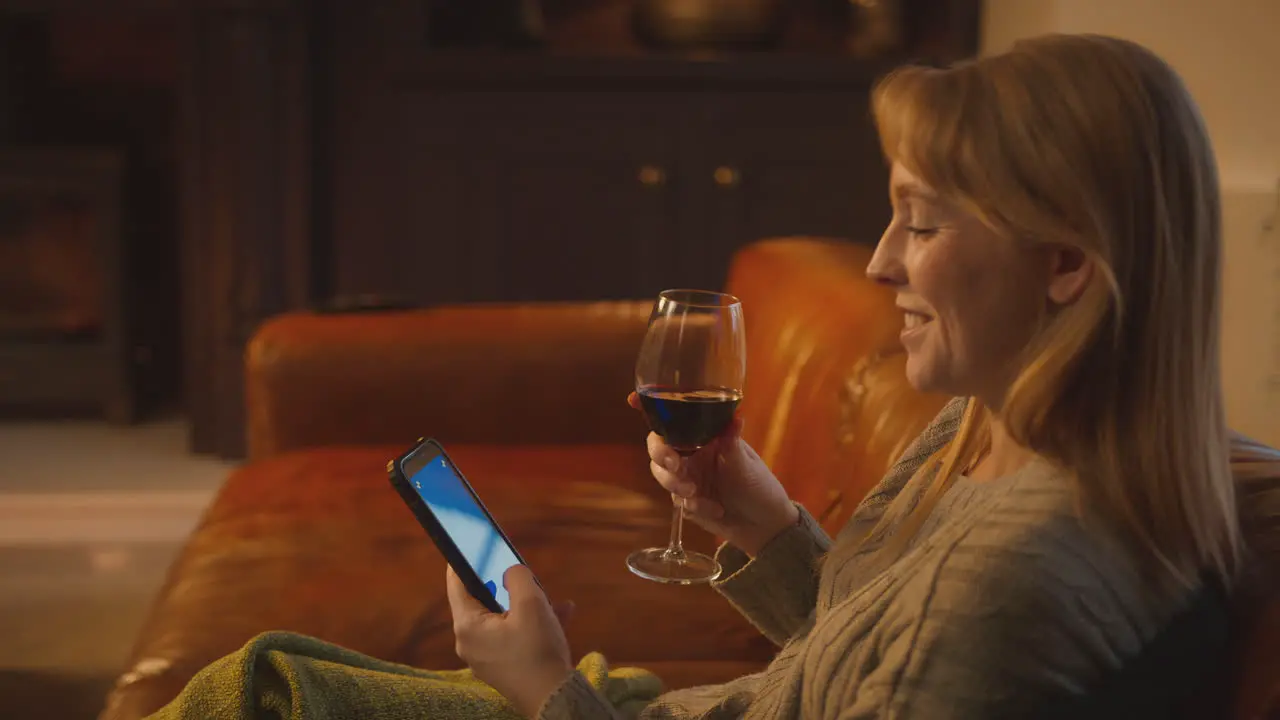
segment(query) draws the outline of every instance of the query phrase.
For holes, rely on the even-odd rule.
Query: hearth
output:
[[[0,409],[53,410],[93,408],[115,422],[131,421],[136,411],[134,352],[127,340],[126,295],[129,285],[121,246],[123,155],[112,148],[58,147],[10,147],[0,149]]]

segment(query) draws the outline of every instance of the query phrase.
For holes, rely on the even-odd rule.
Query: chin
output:
[[[921,360],[908,355],[905,371],[906,378],[909,385],[914,389],[920,392],[933,392],[933,378],[926,365]]]
[[[921,358],[909,355],[906,365],[905,372],[908,384],[918,392],[934,394],[956,395],[949,379],[936,365]]]

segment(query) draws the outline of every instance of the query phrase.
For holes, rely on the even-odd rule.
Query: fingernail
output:
[[[676,486],[677,495],[687,498],[694,496],[697,488],[693,483],[681,483]]]
[[[681,464],[679,458],[673,457],[668,457],[663,464],[664,468],[670,472],[674,473],[679,471]]]

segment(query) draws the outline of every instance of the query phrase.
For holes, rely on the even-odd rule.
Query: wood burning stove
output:
[[[121,246],[123,154],[113,149],[70,147],[0,147],[0,408],[42,409],[95,408],[112,421],[131,422],[136,412],[134,356],[126,320],[130,282]]]

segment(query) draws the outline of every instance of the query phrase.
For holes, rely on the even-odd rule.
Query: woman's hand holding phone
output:
[[[753,448],[741,438],[742,422],[740,416],[715,440],[688,457],[682,457],[656,433],[650,433],[647,440],[651,473],[660,485],[675,497],[684,499],[686,517],[754,557],[767,543],[788,527],[798,522],[799,514],[784,488]],[[641,410],[638,396],[633,391],[627,401],[636,410]]]
[[[535,717],[545,702],[575,670],[563,628],[572,611],[572,603],[553,607],[527,566],[517,565],[506,571],[503,581],[511,599],[510,610],[501,614],[491,612],[471,595],[462,581],[450,567],[446,574],[447,595],[452,612],[457,654],[472,670],[476,678],[496,689],[527,717]]]

